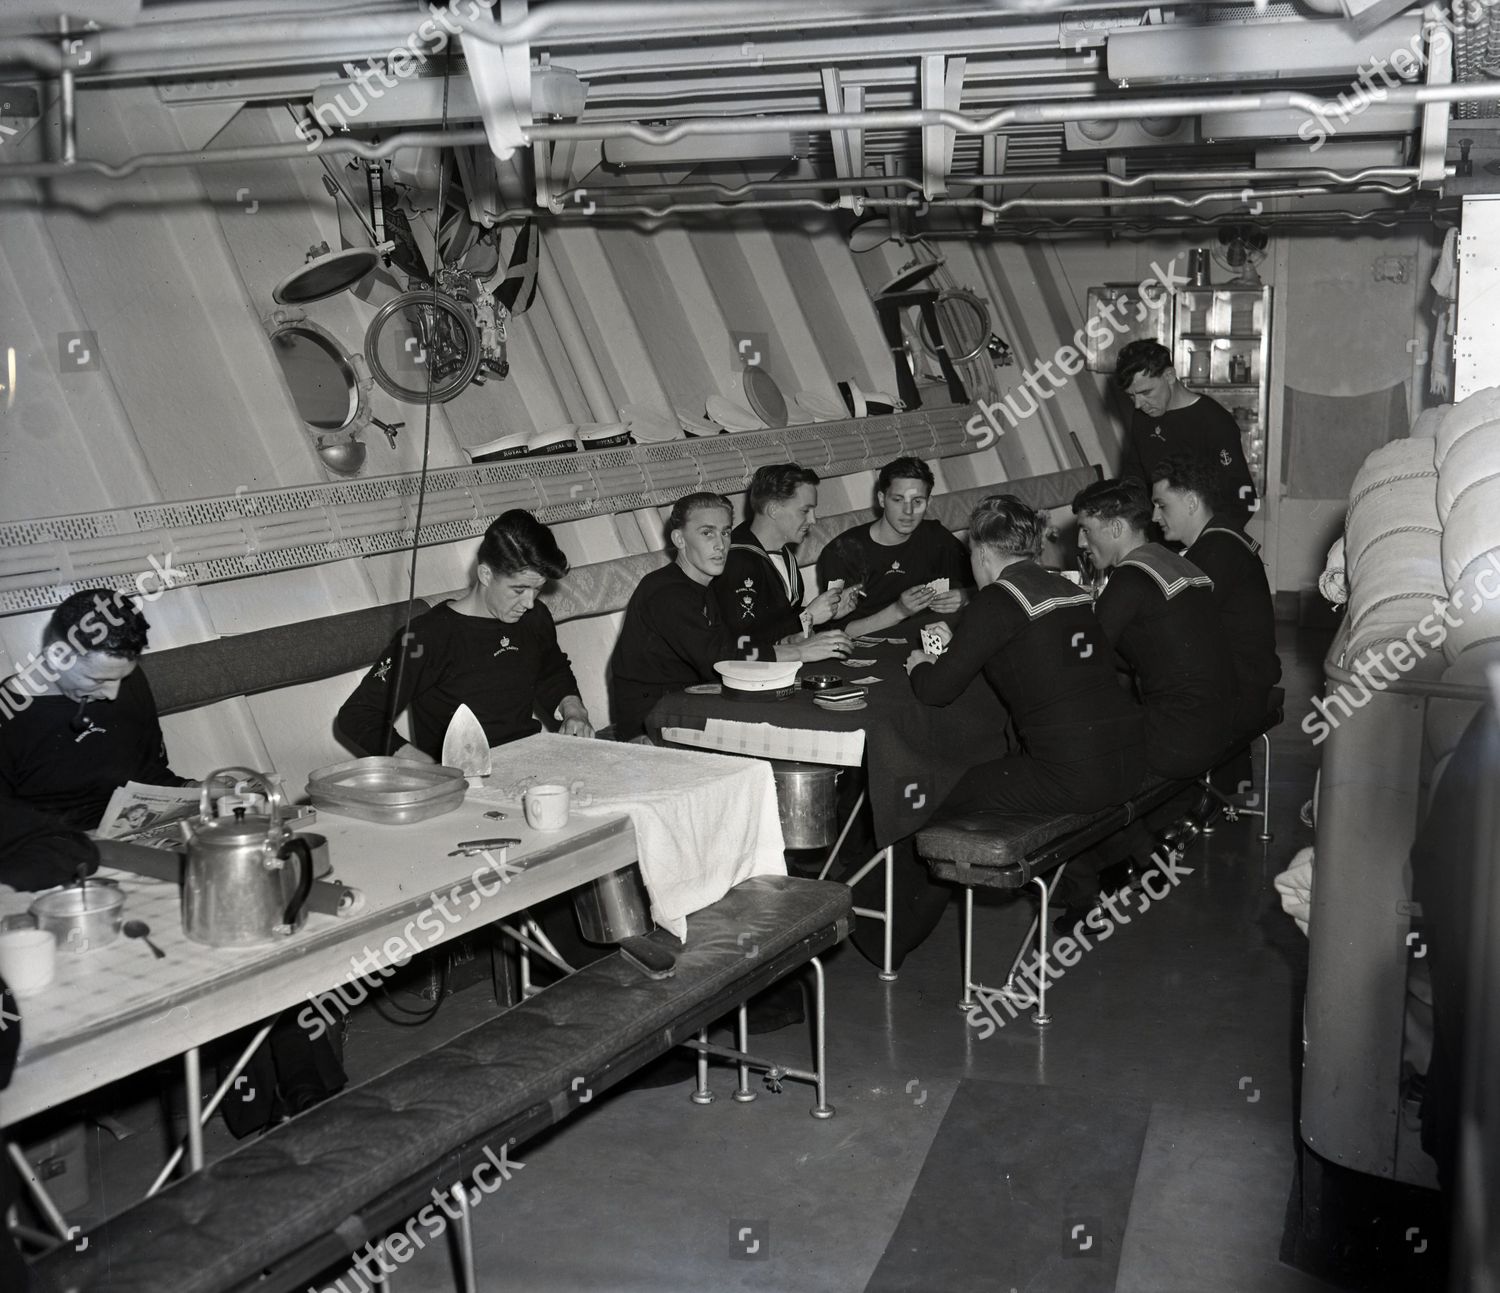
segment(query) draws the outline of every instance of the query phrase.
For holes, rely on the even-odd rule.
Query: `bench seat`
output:
[[[1038,1007],[1032,1017],[1040,1026],[1050,1022],[1045,997],[1049,968],[1049,901],[1059,867],[1186,791],[1201,787],[1206,801],[1213,797],[1230,802],[1204,777],[1172,780],[1152,779],[1127,801],[1092,814],[1043,815],[984,812],[939,817],[915,835],[916,850],[934,878],[958,884],[964,891],[964,910],[961,924],[963,993],[958,1006],[967,1013],[975,1009],[975,992],[995,994]],[[1013,959],[1003,989],[989,989],[973,978],[974,938],[973,924],[974,890],[979,887],[1016,891],[1032,884],[1039,886],[1039,910]],[[1284,720],[1285,692],[1279,687],[1272,689],[1269,710],[1257,733],[1239,739],[1210,765],[1215,770],[1242,753],[1258,739],[1266,746],[1260,807],[1227,807],[1226,815],[1246,814],[1262,818],[1261,841],[1269,840],[1270,731]],[[1017,987],[1017,972],[1034,941],[1042,973],[1038,992]],[[1201,822],[1194,822],[1194,832],[1209,829]],[[1189,819],[1202,815],[1201,806]]]
[[[917,850],[935,877],[961,884],[1018,890],[1068,859],[1106,839],[1195,783],[1188,781],[1154,781],[1129,801],[1092,814],[1055,816],[982,812],[944,818],[917,833]]]
[[[916,835],[917,850],[936,878],[963,884],[1016,890],[1115,833],[1199,782],[1195,779],[1166,780],[1152,779],[1128,801],[1093,814],[1052,815],[981,812],[939,818]],[[1271,691],[1271,705],[1257,736],[1239,741],[1214,761],[1213,767],[1222,765],[1283,721],[1285,692],[1278,686]]]
[[[360,1247],[398,1227],[437,1191],[448,1191],[493,1153],[528,1139],[847,936],[851,917],[851,892],[841,884],[781,876],[747,879],[714,905],[692,916],[673,977],[650,980],[617,953],[594,962],[502,1014],[423,1055],[340,1094],[106,1222],[90,1235],[85,1250],[66,1244],[43,1257],[37,1268],[58,1289],[138,1293],[224,1293],[235,1289],[278,1290],[300,1288]]]

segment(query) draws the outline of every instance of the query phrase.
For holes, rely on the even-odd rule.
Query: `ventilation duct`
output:
[[[1201,133],[1205,140],[1288,138],[1309,138],[1313,132],[1306,125],[1311,119],[1308,113],[1289,108],[1248,111],[1206,113],[1201,117]],[[1352,108],[1364,101],[1347,94],[1351,109],[1344,117],[1335,117],[1339,135],[1410,135],[1417,130],[1421,111],[1418,107],[1368,101],[1356,112]]]
[[[656,169],[687,165],[774,160],[785,161],[808,154],[811,148],[810,135],[799,132],[769,132],[756,134],[692,136],[663,145],[656,145],[627,137],[607,139],[602,150],[606,164],[620,166],[648,166]]]
[[[1173,25],[1110,33],[1107,45],[1108,75],[1112,81],[1136,83],[1199,82],[1256,78],[1274,80],[1353,76],[1361,68],[1388,65],[1394,52],[1403,48],[1410,53],[1421,50],[1421,16],[1413,12],[1360,36],[1347,22],[1314,21],[1249,24]]]

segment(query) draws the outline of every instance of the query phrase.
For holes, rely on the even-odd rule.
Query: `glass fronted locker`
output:
[[[1229,410],[1238,423],[1247,460],[1260,497],[1266,497],[1266,450],[1268,417],[1269,321],[1271,317],[1271,289],[1265,286],[1225,286],[1180,288],[1175,296],[1173,324],[1173,359],[1178,376],[1190,389],[1213,398]]]

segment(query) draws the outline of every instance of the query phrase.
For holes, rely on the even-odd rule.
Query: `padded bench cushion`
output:
[[[772,875],[743,882],[716,904],[690,917],[673,978],[650,980],[615,953],[585,967],[503,1014],[374,1079],[342,1093],[103,1224],[82,1253],[65,1244],[37,1264],[57,1288],[120,1293],[217,1293],[242,1287],[291,1289],[410,1216],[431,1187],[447,1188],[482,1159],[482,1148],[535,1134],[578,1107],[577,1078],[597,1093],[848,934],[852,894],[843,884]]]
[[[946,818],[918,833],[918,852],[923,857],[992,867],[1019,866],[1036,850],[1051,842],[1113,818],[1119,818],[1118,826],[1129,824],[1128,810],[1123,806],[1115,806],[1092,815],[1047,816],[981,812]]]
[[[405,602],[329,616],[144,654],[140,668],[147,678],[161,714],[170,715],[238,696],[248,696],[283,687],[322,680],[371,666],[405,623]],[[414,605],[413,616],[425,613],[432,604],[419,598]]]
[[[938,879],[1001,888],[1022,888],[1037,876],[1105,839],[1195,783],[1191,780],[1167,781],[1154,780],[1127,802],[1092,814],[1056,816],[986,812],[942,818],[916,834],[916,849]],[[1271,689],[1269,710],[1260,731],[1268,731],[1283,722],[1285,694],[1283,687]],[[1214,767],[1246,748],[1243,740],[1216,759]]]

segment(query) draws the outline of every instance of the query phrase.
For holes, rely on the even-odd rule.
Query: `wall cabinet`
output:
[[[1244,451],[1258,495],[1267,498],[1267,461],[1271,302],[1271,287],[1223,285],[1179,288],[1174,301],[1172,343],[1174,365],[1180,380],[1195,392],[1209,396],[1229,410],[1239,424]]]

